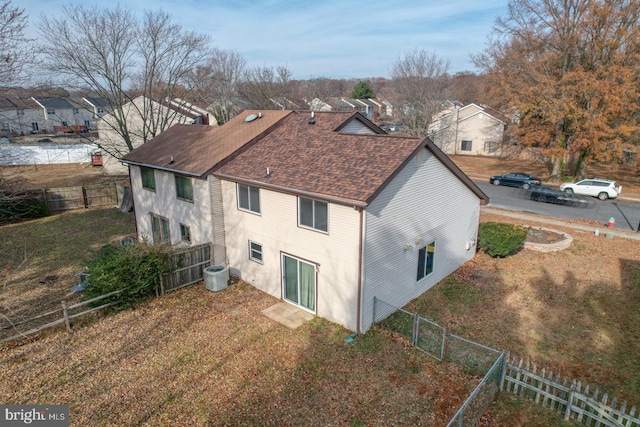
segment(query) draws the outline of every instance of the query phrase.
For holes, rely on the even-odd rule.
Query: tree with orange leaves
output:
[[[473,58],[476,65],[486,72],[488,85],[493,94],[501,98],[504,104],[516,111],[520,121],[512,129],[515,139],[525,145],[539,148],[540,152],[551,165],[551,178],[559,178],[563,175],[584,176],[589,162],[611,162],[621,159],[624,148],[637,148],[640,143],[639,131],[640,105],[640,2],[634,0],[510,0],[508,7],[508,17],[497,19],[487,49]]]

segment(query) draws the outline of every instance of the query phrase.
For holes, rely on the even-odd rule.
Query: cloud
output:
[[[456,0],[442,3],[395,1],[365,3],[341,0],[330,0],[315,2],[292,0],[243,1],[139,0],[127,6],[141,16],[145,10],[162,8],[186,29],[210,34],[217,48],[236,51],[246,58],[249,66],[273,66],[284,65],[292,71],[294,78],[329,77],[333,78],[388,77],[393,63],[401,53],[417,48],[436,53],[451,62],[451,72],[474,70],[468,55],[482,51],[496,16],[506,14],[506,2],[494,0],[475,2]],[[27,10],[32,21],[41,12],[56,14],[67,3],[45,0],[22,0],[20,6]]]

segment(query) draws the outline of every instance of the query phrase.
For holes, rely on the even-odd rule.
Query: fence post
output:
[[[87,197],[86,189],[84,185],[82,186],[81,187],[82,191],[83,203],[85,209],[89,207],[89,203]]]
[[[417,314],[418,313],[414,313],[413,329],[412,334],[412,345],[417,347],[418,345],[418,328],[419,318]]]
[[[442,356],[441,354],[443,362],[445,360],[446,360],[448,349],[448,338],[447,327],[444,327],[443,330],[443,337]]]
[[[499,383],[499,387],[500,391],[503,391],[505,378],[506,378],[506,374],[508,366],[510,355],[508,351],[506,357],[504,351],[502,353],[502,359],[503,357]]]
[[[575,391],[575,384],[572,384],[567,402],[567,405],[564,416],[564,420],[567,421],[570,419],[572,404],[574,396]]]
[[[65,322],[67,330],[70,330],[71,328],[69,319],[68,315],[68,311],[66,301],[63,300],[62,303],[63,315]]]

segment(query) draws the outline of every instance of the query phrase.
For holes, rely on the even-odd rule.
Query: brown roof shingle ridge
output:
[[[387,135],[342,133],[337,131],[343,123],[359,113],[347,112],[315,112],[313,122],[308,113],[294,112],[290,118],[243,153],[214,172],[216,176],[233,180],[254,183],[259,186],[276,188],[280,191],[289,191],[295,193],[314,194],[326,199],[341,199],[345,204],[366,205],[370,199],[424,144],[424,139],[405,137],[391,138]],[[271,175],[266,176],[267,167]]]
[[[428,149],[481,199],[489,201],[485,194],[443,153],[427,138],[404,137],[385,134],[360,134],[339,132],[344,121],[351,120],[354,116],[363,117],[359,113],[347,112],[315,112],[313,121],[308,112],[293,112],[280,126],[233,159],[214,171],[214,175],[224,179],[246,183],[283,192],[310,196],[350,205],[363,207],[372,201],[413,157],[421,149]]]
[[[239,150],[245,145],[261,137],[292,112],[284,110],[245,110],[226,123],[220,126],[216,126],[177,124],[171,127],[123,157],[122,162],[177,172],[199,177],[203,177],[210,173],[215,167]],[[257,119],[247,122],[246,117],[256,114]]]

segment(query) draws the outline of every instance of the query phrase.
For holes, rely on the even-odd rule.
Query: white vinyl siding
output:
[[[353,330],[357,329],[357,316],[359,257],[359,233],[360,213],[352,207],[330,204],[329,228],[332,234],[320,233],[297,225],[297,211],[298,197],[260,188],[261,215],[249,215],[237,209],[236,186],[234,182],[222,181],[222,185],[227,251],[231,272],[261,290],[277,298],[282,299],[282,255],[291,256],[317,266],[317,298],[315,306],[317,315]],[[251,261],[247,255],[247,241],[259,242],[262,247],[262,264]]]
[[[364,332],[371,326],[373,316],[373,297],[377,298],[396,307],[401,307],[420,295],[444,278],[473,256],[475,251],[466,249],[467,243],[476,239],[480,208],[478,197],[429,152],[425,152],[423,163],[418,166],[416,161],[409,162],[366,209],[365,244],[363,266],[364,287],[363,291],[362,326]],[[434,259],[433,273],[416,282],[416,268],[419,258],[419,249],[432,242],[437,242],[437,252]]]
[[[375,132],[371,129],[358,120],[353,120],[339,131],[342,133],[367,134],[375,134]]]
[[[180,224],[188,224],[190,231],[191,244],[195,245],[212,242],[212,218],[208,190],[208,181],[195,178],[191,178],[192,189],[194,198],[199,203],[176,203],[176,192],[174,174],[159,170],[155,170],[155,181],[156,191],[153,192],[143,189],[139,166],[131,166],[130,171],[132,190],[134,196],[136,220],[139,238],[153,240],[153,236],[149,212],[167,218],[171,234],[171,244],[177,244],[182,242],[182,237],[180,231]]]
[[[214,264],[221,265],[226,264],[227,260],[226,251],[226,242],[224,226],[224,217],[223,202],[221,190],[221,180],[211,175],[208,177],[209,195],[209,205],[210,227],[211,237],[213,242],[214,258]]]

